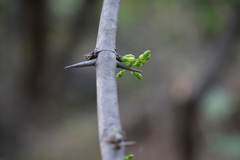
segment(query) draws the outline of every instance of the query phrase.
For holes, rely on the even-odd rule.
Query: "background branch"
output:
[[[198,120],[198,106],[201,99],[209,87],[211,86],[218,76],[219,71],[221,70],[226,62],[231,56],[233,53],[232,49],[236,46],[239,37],[240,17],[240,7],[239,3],[236,3],[235,8],[235,15],[232,21],[230,21],[230,25],[226,31],[219,39],[219,40],[214,47],[214,51],[212,55],[209,56],[206,60],[206,64],[203,68],[201,75],[201,79],[197,82],[192,90],[191,94],[187,100],[179,105],[175,106],[177,111],[175,115],[177,119],[176,121],[177,126],[176,127],[178,135],[178,144],[180,144],[181,152],[180,159],[185,160],[191,160],[195,159],[195,154],[197,150],[197,145],[200,141],[199,142],[200,136],[200,131],[197,120]]]

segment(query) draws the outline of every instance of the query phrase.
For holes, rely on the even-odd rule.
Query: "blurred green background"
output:
[[[138,80],[128,72],[122,78],[117,79],[120,111],[123,128],[126,132],[128,141],[137,141],[137,145],[129,147],[125,152],[135,154],[135,160],[204,160],[240,160],[240,47],[239,35],[240,29],[240,5],[238,0],[122,0],[119,16],[117,39],[117,50],[120,55],[133,54],[137,57],[146,50],[150,49],[153,57],[142,67],[144,80]],[[93,50],[95,46],[102,1],[93,0],[0,0],[0,160],[77,160],[81,159],[94,160],[100,159],[100,153],[98,143],[96,103],[96,80],[94,67],[64,70],[65,66],[84,60],[83,55]]]

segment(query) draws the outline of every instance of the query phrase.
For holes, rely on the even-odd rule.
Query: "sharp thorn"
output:
[[[82,67],[95,66],[95,64],[97,60],[98,59],[93,59],[91,60],[82,62],[67,66],[63,69],[67,69],[74,68]]]
[[[123,142],[120,142],[120,145],[123,146],[131,146],[136,145],[137,142],[133,141],[127,141]]]
[[[118,61],[117,62],[117,67],[122,69],[126,69],[127,70],[141,73],[143,71],[139,70],[138,70],[134,68],[132,68],[126,65],[125,64]]]

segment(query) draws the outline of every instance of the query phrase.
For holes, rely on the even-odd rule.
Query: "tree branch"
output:
[[[111,50],[115,50],[116,46],[116,36],[118,16],[120,4],[121,0],[104,0],[102,10],[99,27],[96,48],[98,50],[106,50],[99,53],[96,64],[97,84],[97,98],[98,116],[99,134],[99,138],[102,160],[123,160],[125,147],[119,144],[124,140],[124,135],[122,129],[119,115],[117,90],[116,77],[115,79],[116,74],[115,70],[117,65],[116,56]]]

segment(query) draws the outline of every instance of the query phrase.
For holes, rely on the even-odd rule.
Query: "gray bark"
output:
[[[114,52],[116,47],[116,36],[118,16],[120,4],[121,0],[104,0],[102,10],[99,26],[96,48],[98,50],[105,50],[99,53],[96,64],[97,84],[97,102],[98,114],[99,136],[100,147],[102,158],[102,160],[124,160],[124,145],[119,144],[124,141],[124,135],[122,129],[119,115],[118,102],[117,88],[116,79],[116,56]]]

